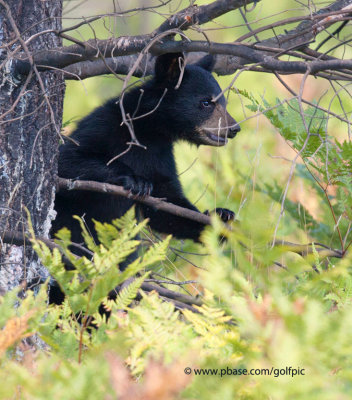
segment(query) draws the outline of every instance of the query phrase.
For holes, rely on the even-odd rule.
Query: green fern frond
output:
[[[149,276],[150,272],[148,272],[142,276],[135,279],[127,286],[126,286],[120,291],[119,291],[113,306],[114,309],[124,309],[128,307],[136,296],[142,284],[148,276]]]

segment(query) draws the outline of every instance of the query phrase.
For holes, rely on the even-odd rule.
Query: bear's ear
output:
[[[210,72],[212,71],[216,60],[214,56],[210,54],[208,54],[200,59],[197,63],[193,64],[204,69]]]
[[[155,63],[155,76],[158,81],[161,81],[173,83],[178,81],[181,72],[181,68],[184,63],[184,57],[183,53],[180,52],[176,53],[168,53],[158,56]]]

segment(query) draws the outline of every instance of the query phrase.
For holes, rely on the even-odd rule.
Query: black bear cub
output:
[[[150,195],[160,198],[166,198],[168,202],[193,210],[198,211],[196,207],[188,201],[183,193],[177,173],[173,152],[174,143],[183,140],[197,145],[224,146],[229,138],[233,138],[240,129],[235,120],[227,113],[225,99],[218,84],[211,74],[212,56],[206,56],[198,64],[182,66],[184,59],[181,53],[171,53],[156,57],[155,76],[142,85],[129,90],[120,98],[112,99],[83,119],[71,136],[73,141],[68,140],[60,148],[58,174],[63,178],[99,181],[123,186],[133,194],[141,196]],[[83,216],[93,237],[97,240],[92,219],[107,222],[120,217],[134,204],[134,200],[105,194],[82,191],[69,191],[56,194],[55,205],[57,216],[52,228],[52,234],[65,226],[72,230],[72,242],[82,242],[79,223],[71,217],[74,215]],[[159,232],[170,233],[176,237],[198,240],[204,225],[138,204],[137,206],[142,215],[150,219],[150,226]],[[227,209],[215,209],[225,222],[235,215]],[[132,145],[128,151],[131,140],[131,128],[142,147]],[[125,117],[129,123],[129,127],[124,123],[121,108],[123,108]]]

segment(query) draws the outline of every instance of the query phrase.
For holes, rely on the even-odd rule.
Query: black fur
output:
[[[216,102],[211,101],[222,91],[209,71],[212,62],[209,56],[197,65],[189,65],[184,68],[182,81],[178,82],[184,61],[182,53],[160,55],[156,61],[155,76],[141,86],[132,89],[123,95],[122,103],[126,116],[131,117],[134,132],[139,142],[147,148],[132,146],[130,150],[107,166],[109,161],[126,150],[131,139],[130,131],[122,121],[120,98],[110,100],[83,119],[71,136],[74,141],[68,140],[60,147],[59,164],[59,176],[63,178],[89,180],[121,185],[134,194],[143,196],[150,195],[161,198],[167,198],[167,201],[192,210],[198,211],[196,207],[188,201],[183,193],[178,177],[173,152],[174,143],[181,139],[197,145],[203,144],[218,146],[226,144],[228,138],[234,137],[239,130],[237,123],[227,112],[225,99],[222,95]],[[82,242],[79,224],[71,215],[84,216],[85,221],[94,237],[96,237],[92,218],[105,223],[123,215],[134,203],[132,199],[121,198],[105,194],[83,191],[59,192],[55,200],[57,215],[52,228],[52,234],[64,226],[71,230],[73,242]],[[197,241],[204,225],[139,204],[138,207],[144,217],[150,218],[150,226],[161,232],[170,233],[179,238],[189,238]],[[216,212],[226,221],[234,215],[231,211],[217,208]]]

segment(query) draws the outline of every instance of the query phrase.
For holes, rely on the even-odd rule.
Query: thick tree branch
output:
[[[68,66],[63,69],[66,80],[79,80],[101,75],[114,73],[123,75],[127,75],[135,64],[137,60],[138,55],[132,55],[128,56],[124,56],[112,58],[107,58],[104,60],[100,59],[95,61],[85,61],[73,64]],[[140,77],[152,75],[154,71],[154,59],[150,59],[147,54],[139,64],[133,74],[136,77]]]
[[[161,54],[169,52],[203,52],[211,54],[229,55],[242,59],[246,59],[248,63],[255,63],[264,69],[284,74],[304,73],[309,69],[311,74],[313,75],[320,71],[337,70],[352,70],[352,60],[342,60],[338,59],[328,60],[304,61],[286,61],[278,60],[273,56],[265,54],[265,52],[253,49],[251,45],[234,44],[212,43],[205,41],[195,41],[191,42],[177,41],[170,41],[162,44],[156,44],[151,47],[150,51],[155,54]],[[127,71],[128,66],[123,61],[118,71],[122,72]],[[143,66],[137,70],[137,76],[145,76]],[[79,73],[79,70],[68,70],[72,74]],[[92,76],[86,69],[85,77]],[[101,63],[99,67],[100,73],[103,73]],[[242,67],[238,63],[237,68]],[[88,63],[85,68],[89,68]],[[79,69],[83,63],[80,64]]]
[[[270,55],[267,55],[261,51],[250,48],[248,45],[236,44],[210,43],[203,41],[195,41],[191,42],[169,42],[164,44],[152,46],[152,50],[158,53],[183,51],[188,52],[200,51],[212,54],[226,54],[245,58],[249,61],[257,64],[263,67],[263,68],[281,73],[304,73],[309,69],[311,74],[330,69],[340,70],[347,69],[352,69],[352,60],[341,60],[337,59],[333,60],[303,61],[281,61]]]
[[[111,57],[124,56],[141,52],[151,41],[169,30],[185,30],[194,24],[203,24],[228,12],[236,9],[244,5],[252,3],[255,0],[218,0],[208,5],[199,7],[195,6],[188,7],[171,17],[151,34],[136,36],[113,38],[105,40],[91,40],[70,46],[39,52],[33,55],[35,64],[42,70],[53,68],[63,68],[78,62],[90,60],[97,60],[102,56],[107,58]],[[15,61],[15,74],[26,74],[30,71],[31,66],[27,59],[20,59]],[[173,37],[176,32],[171,32]]]
[[[113,38],[106,40],[90,40],[86,42],[50,51],[45,51],[34,54],[34,61],[39,69],[66,68],[66,77],[73,79],[80,79],[98,74],[115,72],[125,74],[133,63],[133,58],[126,59],[130,55],[142,52],[153,39],[157,42],[150,47],[150,52],[155,55],[173,51],[196,52],[202,51],[220,55],[215,66],[215,71],[220,74],[231,73],[242,66],[249,63],[257,63],[265,69],[282,73],[303,73],[308,69],[303,62],[273,60],[273,55],[261,50],[257,50],[246,45],[235,43],[229,44],[202,42],[175,42],[171,40],[161,43],[156,40],[160,34],[172,29],[171,36],[175,35],[175,29],[185,30],[194,24],[202,24],[216,17],[241,6],[246,1],[229,1],[219,0],[206,6],[198,7],[194,6],[186,8],[170,18],[152,33],[147,35]],[[282,49],[280,54],[285,54],[285,50],[302,47],[314,39],[315,35],[332,24],[351,14],[352,0],[340,0],[312,15],[297,18],[296,20],[306,19],[294,29],[286,33],[263,41],[258,44]],[[339,69],[351,68],[349,60],[337,60],[330,65],[318,59],[312,67],[312,73],[326,70],[330,68]],[[31,69],[28,60],[16,60],[15,65],[17,73],[25,74]],[[136,76],[149,75],[153,69],[142,67],[136,68]],[[273,24],[240,37],[241,41],[260,31],[273,28]],[[126,57],[122,60],[114,61],[116,57]],[[108,60],[101,61],[102,56]],[[289,23],[294,21],[290,20],[285,21]],[[281,21],[281,25],[285,22]]]
[[[312,66],[312,74],[316,74],[321,71],[328,71],[330,74],[339,70],[348,74],[336,76],[336,79],[345,80],[352,80],[352,67],[351,60],[341,60],[333,57],[325,56],[313,51],[316,55],[316,60],[313,59],[305,61],[281,61],[276,59],[276,54],[283,51],[277,48],[268,54],[268,50],[259,44],[249,45],[244,45],[212,43],[210,47],[208,42],[169,42],[163,45],[166,49],[163,52],[180,50],[184,52],[188,51],[190,55],[188,58],[191,63],[202,55],[208,53],[216,55],[216,63],[213,70],[219,75],[222,75],[231,68],[231,73],[245,64],[250,59],[258,65],[254,70],[265,72],[274,72],[282,74],[303,73],[306,71],[308,64]],[[64,68],[65,78],[77,80],[105,74],[109,74],[113,71],[118,74],[127,75],[137,60],[137,55],[132,55],[93,61],[86,61],[74,64]],[[154,59],[148,60],[146,55],[133,74],[137,77],[152,75],[154,71]],[[235,65],[233,60],[225,68],[223,60],[230,57],[237,60],[238,64]],[[308,53],[310,49],[303,50]]]

